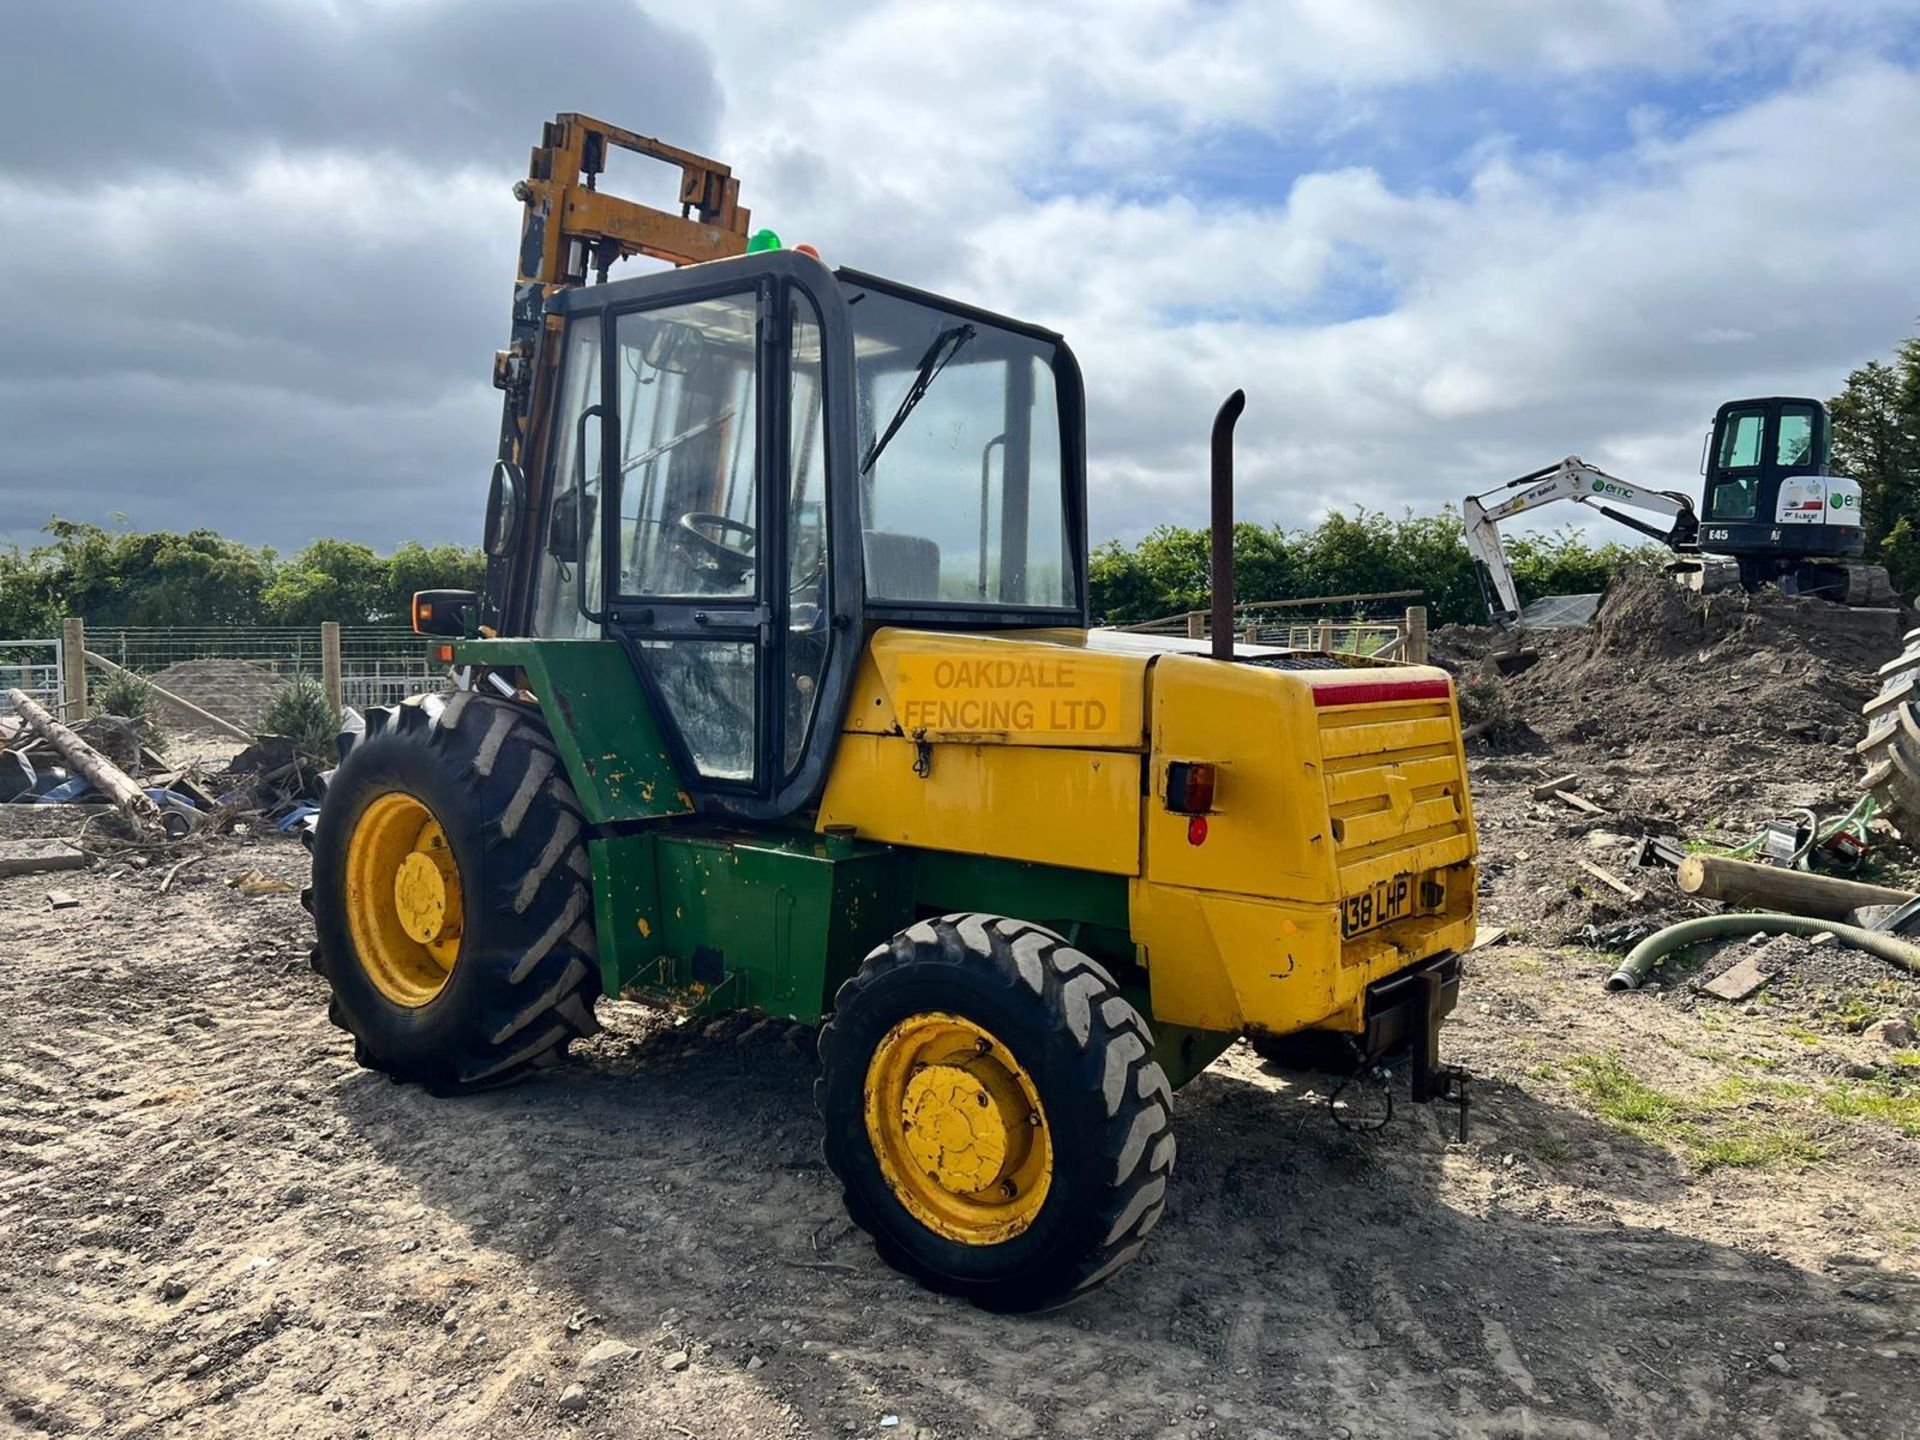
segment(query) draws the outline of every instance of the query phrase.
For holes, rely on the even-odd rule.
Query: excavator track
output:
[[[1797,592],[1851,607],[1883,607],[1897,603],[1898,597],[1887,569],[1880,565],[1827,564],[1802,566],[1797,576]]]

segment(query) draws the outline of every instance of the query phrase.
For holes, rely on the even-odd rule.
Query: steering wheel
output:
[[[756,563],[757,530],[754,526],[727,516],[705,512],[686,512],[676,522],[676,535],[688,548],[712,562],[724,584],[734,584],[752,572]],[[737,548],[723,543],[709,534],[708,530],[744,536],[744,543]]]

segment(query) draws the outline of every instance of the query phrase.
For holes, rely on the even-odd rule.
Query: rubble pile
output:
[[[1817,836],[1846,817],[1856,817],[1866,862],[1850,873],[1898,895],[1920,891],[1920,854],[1861,804],[1861,710],[1916,617],[1907,609],[1856,609],[1774,592],[1692,593],[1652,565],[1623,571],[1585,628],[1543,631],[1447,626],[1431,636],[1432,658],[1455,673],[1469,727],[1475,801],[1481,833],[1484,925],[1505,935],[1566,948],[1568,963],[1600,980],[1637,944],[1675,922],[1719,912],[1710,894],[1687,894],[1673,873],[1714,856],[1804,870],[1830,868],[1831,852],[1770,856],[1761,843],[1772,834]],[[1720,941],[1677,953],[1653,981],[1677,1005],[1748,1003],[1749,984],[1817,1009],[1821,993],[1869,996],[1892,1014],[1913,1006],[1914,982],[1883,961],[1849,948],[1780,935],[1759,948]],[[1750,899],[1733,908],[1780,909],[1785,884],[1768,881],[1771,903]]]
[[[264,735],[224,762],[169,757],[158,732],[145,721],[98,715],[74,724],[59,743],[20,714],[0,716],[0,807],[83,807],[105,822],[106,832],[127,828],[115,819],[115,807],[170,838],[269,824],[293,832],[310,825],[331,770],[322,758],[301,752],[291,739]],[[59,746],[77,740],[83,749],[67,754]]]

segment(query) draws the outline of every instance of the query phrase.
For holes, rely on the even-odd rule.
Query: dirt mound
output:
[[[1864,733],[1859,709],[1875,688],[1877,667],[1897,652],[1911,611],[1853,609],[1774,593],[1691,593],[1652,566],[1629,568],[1611,587],[1591,624],[1578,630],[1500,632],[1489,628],[1449,627],[1434,632],[1433,657],[1457,674],[1464,712],[1489,722],[1472,750],[1490,910],[1504,919],[1542,919],[1559,933],[1671,909],[1668,888],[1632,868],[1640,837],[1650,834],[1720,845],[1735,845],[1771,818],[1803,807],[1832,819],[1857,801],[1862,768],[1852,748]],[[1574,775],[1568,788],[1599,812],[1533,794],[1542,781]],[[1575,855],[1626,877],[1631,899],[1577,868]],[[1884,846],[1879,861],[1906,863]]]
[[[1510,683],[1515,710],[1549,743],[1583,742],[1632,747],[1647,742],[1684,742],[1690,751],[1684,769],[1737,772],[1810,740],[1832,746],[1856,738],[1860,708],[1873,691],[1875,668],[1896,651],[1905,622],[1899,611],[1850,609],[1807,598],[1733,591],[1701,596],[1678,586],[1656,568],[1636,566],[1622,572],[1587,629],[1538,638],[1541,660]],[[1824,776],[1851,772],[1848,761],[1828,758],[1812,769]]]
[[[245,660],[210,658],[178,662],[149,677],[156,685],[228,721],[251,730],[258,730],[265,708],[287,679],[267,666]],[[205,722],[184,710],[163,700],[161,704],[163,723],[169,727],[189,732],[204,727]]]
[[[1713,666],[1722,659],[1757,654],[1797,652],[1842,671],[1871,671],[1884,661],[1902,633],[1902,612],[1894,609],[1855,609],[1816,599],[1764,591],[1752,595],[1736,589],[1701,595],[1680,585],[1655,565],[1631,565],[1623,570],[1606,592],[1588,633],[1593,653]]]

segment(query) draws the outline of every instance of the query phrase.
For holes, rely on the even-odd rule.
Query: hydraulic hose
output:
[[[1605,982],[1605,989],[1615,992],[1638,989],[1653,966],[1670,953],[1692,944],[1711,939],[1771,932],[1813,936],[1827,933],[1851,947],[1873,955],[1920,977],[1920,947],[1895,936],[1829,920],[1774,912],[1759,912],[1709,916],[1683,921],[1659,931],[1636,946]]]

